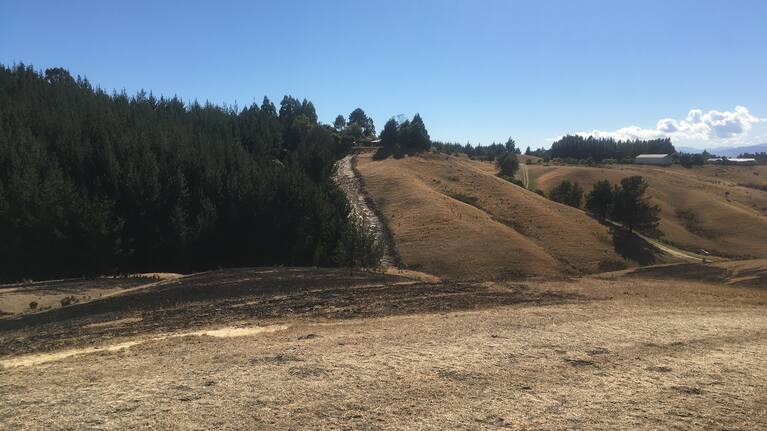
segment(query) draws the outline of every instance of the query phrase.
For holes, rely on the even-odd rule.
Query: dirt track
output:
[[[0,361],[81,347],[125,344],[125,348],[71,356],[43,363],[0,370],[0,428],[15,429],[403,429],[763,429],[767,424],[767,344],[766,289],[723,287],[721,277],[734,273],[712,269],[710,279],[698,268],[699,279],[667,281],[652,278],[686,276],[691,268],[670,266],[626,278],[620,274],[560,281],[513,283],[423,283],[382,274],[354,274],[332,270],[233,270],[203,274],[153,289],[55,311],[46,318],[30,316],[20,321],[0,320]]]
[[[375,236],[380,241],[384,244],[384,253],[381,259],[381,267],[387,268],[395,266],[397,262],[396,253],[386,235],[384,223],[373,209],[367,199],[365,193],[363,185],[354,168],[356,154],[352,152],[337,162],[336,166],[335,181],[339,186],[346,196],[352,208],[352,212],[351,216],[356,218],[364,224]]]
[[[528,166],[523,163],[521,164],[520,165],[520,169],[522,176],[522,181],[524,185],[525,188],[529,190],[531,187],[530,188],[530,183],[529,172],[527,167]]]

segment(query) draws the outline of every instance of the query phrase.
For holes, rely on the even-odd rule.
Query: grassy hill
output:
[[[374,161],[370,155],[360,155],[357,166],[364,179],[368,191],[382,213],[393,234],[395,242],[404,263],[412,268],[450,278],[484,278],[591,273],[631,265],[615,250],[609,229],[578,210],[555,203],[495,176],[493,167],[469,160],[465,157],[431,153],[397,160]]]
[[[676,166],[666,168],[630,165],[598,167],[532,165],[528,167],[532,187],[547,191],[562,180],[578,181],[587,191],[598,180],[606,179],[612,182],[619,182],[621,178],[633,175],[643,175],[649,184],[648,194],[661,208],[660,230],[663,234],[663,239],[683,249],[693,250],[702,248],[716,254],[732,257],[767,257],[767,167],[707,166],[689,169]]]

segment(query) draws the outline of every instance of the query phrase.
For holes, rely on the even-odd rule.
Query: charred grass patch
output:
[[[402,284],[402,277],[376,273],[351,273],[346,269],[242,269],[214,272],[187,278],[152,289],[139,291],[16,319],[0,321],[0,354],[18,354],[85,345],[118,337],[186,330],[245,320],[280,321],[296,318],[323,319],[351,319],[427,313],[439,313],[490,308],[521,304],[554,304],[577,300],[580,296],[574,293],[534,289],[522,284],[508,283],[485,284],[465,282],[447,282],[435,283],[415,282]],[[101,322],[128,318],[138,314],[142,317],[118,326],[97,325]],[[307,342],[315,337],[306,333],[300,341]]]
[[[676,264],[639,268],[625,274],[630,277],[640,277],[658,279],[673,279],[715,283],[722,283],[727,281],[732,274],[729,270],[720,267],[698,263],[683,263],[681,264]]]

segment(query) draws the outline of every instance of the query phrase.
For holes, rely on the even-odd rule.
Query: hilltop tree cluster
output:
[[[365,233],[348,220],[349,204],[332,180],[334,162],[346,152],[353,140],[349,128],[319,124],[313,103],[286,96],[278,108],[267,98],[242,109],[194,102],[187,104],[178,98],[157,98],[142,91],[131,97],[124,92],[109,94],[60,68],[38,72],[22,64],[11,68],[0,66],[0,272],[5,280],[26,277],[75,276],[120,272],[162,270],[182,271],[236,265],[333,265],[350,263],[349,244],[367,243],[358,238]],[[363,134],[375,134],[372,121],[360,110],[349,115],[349,124]]]
[[[474,146],[468,143],[464,145],[453,143],[448,143],[436,141],[432,142],[432,147],[439,151],[450,154],[457,153],[463,153],[467,155],[472,159],[488,161],[495,161],[502,156],[509,154],[517,155],[521,153],[520,149],[516,147],[516,142],[511,137],[503,144],[493,142],[492,144],[484,146],[480,145]]]
[[[341,115],[337,116],[334,122],[334,128],[339,132],[343,132],[345,136],[349,136],[356,140],[364,138],[369,139],[375,137],[375,127],[372,118],[368,117],[362,108],[357,108],[348,115],[348,121]]]
[[[568,135],[553,143],[549,151],[549,156],[553,158],[585,160],[589,159],[598,162],[608,159],[620,161],[629,161],[638,155],[647,153],[658,154],[671,154],[676,152],[669,138],[646,140],[631,140],[623,141],[606,138],[585,137],[578,135]]]
[[[381,144],[381,149],[376,155],[377,159],[384,158],[392,154],[398,157],[410,153],[414,153],[428,150],[432,144],[430,137],[423,121],[419,114],[415,114],[412,120],[406,120],[400,123],[394,118],[388,120],[380,134]]]

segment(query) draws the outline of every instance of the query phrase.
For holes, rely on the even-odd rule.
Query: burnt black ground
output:
[[[0,356],[6,356],[84,346],[115,338],[144,334],[156,334],[182,329],[187,330],[243,320],[269,322],[301,317],[316,319],[350,319],[421,313],[438,313],[496,307],[524,303],[559,303],[578,299],[576,294],[533,290],[520,283],[485,284],[449,282],[429,283],[381,273],[317,268],[244,268],[213,271],[188,277],[120,295],[17,318],[0,320]],[[142,320],[119,326],[89,326],[98,323],[138,317]]]

